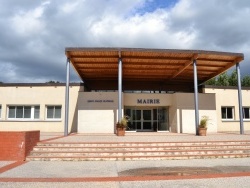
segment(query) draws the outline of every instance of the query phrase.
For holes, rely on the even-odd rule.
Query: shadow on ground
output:
[[[124,171],[119,172],[118,175],[121,176],[180,176],[197,175],[216,174],[230,173],[249,172],[250,172],[250,167],[236,166],[217,166],[213,167],[158,167],[144,168],[132,169]]]

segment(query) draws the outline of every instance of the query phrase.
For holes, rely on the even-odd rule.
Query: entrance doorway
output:
[[[132,116],[130,120],[132,125],[133,125],[137,126],[135,127],[137,131],[152,131],[152,110],[132,110]]]
[[[130,107],[125,107],[125,115],[129,116],[129,122],[127,131],[136,131],[140,132],[145,131],[167,131],[169,130],[168,121],[168,112],[167,108],[156,107],[154,108],[150,107],[146,108]]]

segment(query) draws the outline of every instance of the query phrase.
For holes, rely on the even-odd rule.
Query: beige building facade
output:
[[[10,131],[39,130],[42,132],[64,132],[65,106],[65,84],[0,84],[0,131]],[[122,105],[123,115],[127,115],[130,119],[128,132],[143,132],[147,131],[158,132],[164,132],[187,133],[195,134],[195,118],[194,93],[175,92],[169,93],[155,93],[134,91],[132,92],[122,92]],[[118,91],[84,91],[84,84],[70,84],[69,91],[69,115],[68,132],[89,133],[108,133],[112,134],[116,132],[115,127],[118,117]],[[238,92],[237,87],[215,87],[207,86],[198,94],[199,104],[199,117],[205,116],[209,116],[208,133],[212,133],[224,131],[240,131],[239,117]],[[250,109],[250,88],[243,88],[242,93],[244,125],[244,130],[250,130],[250,119],[249,115]]]
[[[0,104],[1,108],[0,115],[0,131],[18,131],[35,130],[39,130],[42,132],[64,132],[65,100],[65,84],[0,84]],[[70,89],[70,94],[71,98],[69,104],[69,132],[76,132],[77,128],[77,113],[76,108],[77,104],[78,94],[82,87],[78,84],[71,84]]]
[[[216,104],[216,109],[217,123],[216,121],[218,133],[219,132],[224,131],[240,131],[240,125],[239,127],[240,119],[239,108],[238,95],[238,91],[236,87],[221,87],[223,86],[218,87],[206,86],[203,90],[204,93],[211,93],[215,94]],[[250,114],[249,116],[250,110],[250,88],[242,88],[241,92],[242,96],[243,119],[243,121],[245,130],[250,130]]]

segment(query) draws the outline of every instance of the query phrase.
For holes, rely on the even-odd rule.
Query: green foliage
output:
[[[242,82],[242,86],[246,87],[250,87],[250,76],[245,76],[244,78],[243,76]]]
[[[46,82],[47,83],[61,83],[58,81],[51,81],[53,80]]]
[[[232,86],[237,86],[238,84],[237,73],[235,69],[229,77],[229,85]]]
[[[213,78],[205,82],[207,83],[204,84],[209,85],[216,85],[216,77]]]
[[[225,72],[222,74],[205,82],[206,85],[210,85],[225,86],[237,86],[238,84],[237,73],[238,72],[234,71],[229,75]],[[241,81],[242,86],[246,87],[250,87],[250,76],[248,75],[246,76],[244,76]]]
[[[202,116],[202,118],[201,118],[199,127],[202,128],[207,128],[207,124],[209,120],[209,117],[207,116]]]
[[[217,80],[216,85],[223,86],[229,86],[229,77],[227,73],[225,71],[224,73],[219,75]]]
[[[116,124],[118,128],[127,128],[129,120],[129,117],[128,116],[124,116],[121,120],[121,121]]]

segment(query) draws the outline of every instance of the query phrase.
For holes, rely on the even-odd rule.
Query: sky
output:
[[[205,50],[244,53],[245,59],[240,65],[242,75],[250,75],[250,0],[73,0],[35,0],[0,0],[0,81],[6,83],[44,83],[52,80],[54,81],[65,82],[66,76],[66,64],[65,47],[116,47],[139,48],[174,49],[182,49]],[[71,74],[70,79],[72,83],[81,81],[75,72],[71,67]]]

